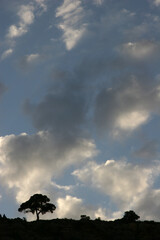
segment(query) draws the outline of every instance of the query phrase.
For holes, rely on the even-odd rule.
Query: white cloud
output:
[[[62,139],[60,141],[47,132],[40,132],[34,135],[21,134],[17,136],[13,135],[4,136],[0,138],[0,175],[1,183],[6,184],[10,188],[14,188],[16,193],[16,198],[18,202],[22,202],[27,199],[31,195],[37,192],[42,192],[49,186],[53,186],[51,180],[53,176],[56,177],[61,174],[64,169],[74,164],[80,163],[88,158],[93,157],[96,153],[95,147],[94,143],[90,140],[84,139],[78,139],[73,142],[67,146],[63,148],[61,143]]]
[[[67,50],[71,50],[74,46],[75,47],[78,42],[82,37],[84,34],[86,30],[86,25],[83,21],[84,15],[84,10],[82,6],[81,5],[81,1],[79,0],[64,0],[63,4],[59,7],[57,8],[56,13],[56,17],[60,17],[63,19],[62,20],[58,25],[59,28],[64,32],[63,37],[63,39],[66,45]]]
[[[159,6],[160,4],[160,0],[154,0],[154,4],[157,6]]]
[[[109,220],[113,220],[122,218],[124,213],[123,211],[117,211],[112,213],[112,218]]]
[[[122,11],[122,13],[126,14],[128,16],[132,17],[136,15],[136,13],[134,12],[132,12],[125,8],[123,8]]]
[[[28,26],[32,24],[34,20],[34,9],[33,5],[21,5],[17,14],[19,17],[19,22],[17,26],[13,24],[13,25],[10,26],[8,30],[7,37],[10,39],[22,36],[23,35],[28,32]]]
[[[52,181],[51,184],[51,186],[53,186],[58,189],[61,189],[66,191],[70,191],[73,187],[72,185],[65,186],[57,184],[55,184],[57,183]]]
[[[13,53],[13,49],[11,48],[3,52],[2,56],[1,57],[2,60],[8,57]]]
[[[105,210],[105,209],[93,207],[94,206],[88,206],[84,205],[84,203],[82,199],[68,195],[66,195],[66,197],[57,199],[57,205],[56,203],[57,208],[55,213],[55,217],[61,218],[65,218],[80,219],[81,214],[82,215],[86,215],[91,217],[91,219],[94,219],[99,217],[102,219],[106,219]]]
[[[149,41],[141,41],[139,42],[129,42],[124,44],[120,47],[118,49],[121,53],[130,57],[137,59],[146,59],[147,57],[151,57],[152,55],[158,53],[155,51],[160,50],[160,47],[158,43],[156,43]]]
[[[26,58],[27,63],[31,63],[37,61],[40,57],[40,55],[38,54],[29,54],[31,55],[27,55]]]
[[[95,218],[100,218],[104,220],[107,220],[106,213],[105,215],[106,209],[98,208],[96,212],[95,210]]]
[[[101,91],[97,96],[95,112],[95,119],[98,129],[103,133],[109,129],[113,134],[116,138],[120,133],[128,131],[133,131],[147,123],[152,119],[153,114],[159,114],[160,93],[159,92],[160,89],[158,84],[152,86],[148,84],[147,78],[142,77],[142,75],[140,79],[132,75],[132,76],[127,77],[127,81],[124,77],[123,80],[118,87],[106,89]]]
[[[104,1],[105,0],[94,0],[94,3],[97,5],[102,5]]]
[[[160,166],[158,162],[156,162],[148,167],[132,163],[125,160],[116,161],[114,160],[107,160],[105,163],[99,164],[95,162],[90,162],[85,166],[81,169],[75,170],[72,174],[78,178],[82,182],[93,188],[98,190],[110,197],[112,202],[114,202],[119,210],[119,211],[106,211],[111,207],[106,205],[106,210],[97,210],[97,212],[104,214],[104,218],[107,215],[104,219],[111,220],[121,218],[124,212],[128,209],[133,209],[140,215],[141,219],[150,220],[158,220],[160,217],[159,209],[159,205],[160,189],[154,189],[154,183],[159,175],[160,171]]]
[[[81,209],[79,208],[82,208],[82,199],[80,199],[76,197],[73,197],[68,195],[64,198],[59,198],[57,201],[57,206],[56,215],[60,218],[66,218],[64,217],[76,219],[78,217],[80,218],[80,213]],[[79,211],[79,215],[78,213]],[[77,216],[78,214],[79,216]]]
[[[34,12],[33,14],[34,10],[34,7],[31,5],[23,5],[19,8],[21,9],[19,10],[17,15],[20,17],[20,25],[29,25],[33,23],[34,19]]]
[[[45,13],[47,11],[47,7],[46,0],[35,0],[35,1],[43,10]]]
[[[98,164],[94,162],[91,162],[86,166],[82,169],[75,170],[73,173],[74,176],[78,177],[79,180],[85,183],[89,184],[93,187],[98,189],[102,192],[111,197],[113,201],[117,203],[118,206],[122,209],[130,206],[133,201],[134,203],[134,198],[146,191],[152,184],[152,178],[156,170],[153,168],[147,168],[132,164],[128,162],[123,160],[119,161],[112,160],[108,160],[103,164]]]
[[[23,25],[18,27],[15,25],[11,25],[9,28],[7,36],[9,38],[14,38],[19,37],[26,33],[27,31],[27,29],[25,25]]]
[[[77,7],[78,9],[79,7],[78,11],[80,11],[83,9],[79,6],[81,5],[81,1],[79,0],[64,0],[63,4],[59,7],[58,7],[56,15],[58,17],[62,16],[66,14],[71,14],[71,11],[75,11]],[[67,16],[63,17],[66,18],[67,18]]]
[[[28,27],[32,24],[33,24],[35,18],[35,14],[38,14],[34,11],[36,11],[36,8],[34,4],[29,4],[27,5],[21,5],[18,10],[17,15],[19,17],[19,21],[17,25],[13,24],[9,27],[8,32],[6,36],[10,39],[16,38],[21,36],[28,32]],[[43,13],[45,11],[47,11],[47,6],[45,2],[47,1],[43,0],[35,0],[35,2],[37,5],[39,7],[43,9]]]
[[[117,127],[123,130],[133,130],[137,128],[139,126],[147,122],[149,118],[149,113],[145,111],[135,111],[131,112],[120,115],[116,121],[116,123]]]

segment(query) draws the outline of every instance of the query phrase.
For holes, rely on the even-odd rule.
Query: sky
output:
[[[92,219],[99,218],[106,220],[113,220],[122,217],[125,211],[134,210],[142,219],[160,221],[160,70],[159,66],[160,58],[160,0],[33,0],[0,0],[0,7],[0,151],[0,213],[12,218],[25,216],[18,212],[19,205],[35,193],[46,194],[57,207],[54,214],[44,214],[43,219],[58,218],[67,218],[80,219],[80,215],[89,215]],[[34,220],[34,216],[27,214],[27,220]]]

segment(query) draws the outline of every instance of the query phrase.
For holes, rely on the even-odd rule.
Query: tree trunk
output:
[[[36,209],[36,213],[37,221],[39,221],[39,213]]]

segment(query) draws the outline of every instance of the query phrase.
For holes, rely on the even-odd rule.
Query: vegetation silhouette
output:
[[[86,215],[81,215],[80,220],[68,219],[59,219],[43,220],[27,222],[25,218],[21,219],[21,218],[10,219],[5,216],[0,214],[0,239],[13,240],[37,240],[35,239],[42,240],[93,240],[156,240],[160,239],[160,222],[148,221],[142,221],[138,220],[139,216],[132,210],[125,212],[123,218],[112,221],[105,221],[98,218],[94,220],[90,219],[90,217]],[[37,196],[40,194],[34,194]],[[31,210],[29,208],[29,213]],[[27,209],[24,210],[27,211]]]
[[[50,200],[46,195],[38,194],[33,194],[35,195],[31,196],[29,200],[21,204],[19,209],[17,210],[20,212],[24,211],[22,212],[26,213],[31,212],[33,214],[35,214],[36,212],[37,221],[39,220],[39,216],[40,214],[44,214],[48,212],[54,213],[53,212],[56,208],[56,206],[54,204],[50,203],[49,204]]]
[[[81,215],[81,220],[85,221],[88,220],[86,221],[90,220],[90,216],[85,215]]]
[[[1,217],[0,220],[0,239],[5,240],[53,240],[101,240],[160,240],[160,223],[152,221],[137,221],[129,223],[121,221],[114,221],[94,220],[90,219],[90,220],[85,219],[81,220],[67,219],[59,219],[43,220],[27,222],[25,219],[18,218],[12,219]]]
[[[134,222],[140,218],[133,210],[129,210],[131,211],[127,211],[125,212],[123,217],[122,220],[123,221],[127,223],[129,223]]]

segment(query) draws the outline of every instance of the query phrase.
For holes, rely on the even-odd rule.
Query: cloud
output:
[[[24,5],[20,5],[16,14],[18,16],[19,20],[17,24],[13,24],[9,26],[6,36],[6,37],[9,41],[9,44],[13,46],[15,43],[14,41],[15,39],[20,37],[27,33],[29,30],[29,26],[34,23],[35,17],[38,16],[42,15],[42,13],[47,11],[47,7],[46,0],[35,0],[33,1],[32,1],[28,4]]]
[[[104,1],[105,0],[94,0],[94,3],[97,5],[102,5]]]
[[[153,23],[153,20],[152,22],[151,20],[149,25],[147,21],[143,21],[143,22],[137,25],[133,25],[130,29],[125,29],[125,31],[124,32],[127,37],[127,38],[132,39],[138,39],[136,40],[143,39],[145,35],[146,38],[147,33],[150,32],[150,28]]]
[[[67,195],[59,197],[59,196],[55,198],[56,197],[50,197],[52,203],[53,202],[56,206],[56,210],[53,214],[47,213],[46,214],[41,216],[42,219],[53,219],[53,215],[54,217],[55,218],[62,218],[75,219],[79,220],[81,215],[86,215],[91,217],[91,219],[94,219],[99,217],[104,220],[107,219],[108,219],[106,215],[106,210],[100,207],[90,205],[86,205],[83,199],[72,196],[67,194]],[[36,218],[32,215],[28,215],[27,218],[27,219],[31,221],[32,220]],[[49,196],[48,193],[47,196]]]
[[[80,213],[81,211],[80,208],[82,208],[82,200],[76,197],[73,197],[68,195],[64,198],[59,198],[57,201],[57,211],[56,215],[60,218],[64,218],[64,217],[76,219],[78,215],[80,219],[80,214],[79,214],[78,213],[77,215],[77,211]]]
[[[9,28],[7,36],[8,38],[12,38],[19,37],[26,33],[27,31],[27,29],[25,25],[20,26],[18,27],[14,25],[11,25]]]
[[[157,6],[159,6],[160,4],[160,0],[154,0],[154,4]]]
[[[103,220],[108,220],[107,216],[106,215],[106,209],[98,208],[96,212],[95,213],[95,218],[99,218]]]
[[[1,57],[2,61],[3,60],[9,56],[13,53],[13,49],[11,48],[3,52],[2,56]]]
[[[135,21],[131,23],[130,21],[129,25],[130,26],[123,29],[124,37],[126,39],[128,39],[128,42],[126,40],[126,43],[128,43],[130,42],[134,44],[137,43],[144,43],[145,49],[147,45],[147,43],[151,43],[155,44],[155,48],[157,44],[159,49],[159,41],[157,37],[157,30],[159,29],[160,25],[160,20],[159,15],[156,14],[156,12],[152,12],[151,14],[150,10],[147,14],[142,14],[142,11],[141,14],[141,18],[139,14],[136,14],[138,20],[139,17],[139,21],[137,22],[135,22]],[[154,3],[153,0],[152,3]],[[158,41],[158,42],[156,41],[157,39]],[[143,50],[143,45],[142,48]]]
[[[31,63],[35,61],[40,58],[40,55],[38,54],[31,54],[26,56],[26,61],[29,63]]]
[[[43,192],[49,186],[53,187],[52,182],[52,177],[56,178],[58,176],[62,173],[62,171],[72,165],[82,162],[87,159],[96,155],[96,149],[94,144],[91,139],[86,139],[80,138],[74,139],[74,142],[64,142],[55,137],[51,134],[47,132],[39,132],[33,135],[28,135],[24,133],[17,136],[15,135],[11,135],[5,136],[0,138],[0,166],[1,164],[0,173],[1,183],[5,185],[10,188],[14,188],[16,195],[16,199],[18,202],[22,202],[26,200],[31,195],[37,192]]]
[[[153,86],[147,84],[147,78],[144,84],[144,77],[138,78],[134,76],[130,76],[127,80],[119,81],[119,84],[117,84],[111,88],[101,90],[97,96],[95,107],[95,121],[98,128],[102,132],[109,130],[109,129],[116,135],[120,133],[120,131],[132,131],[136,129],[142,125],[147,123],[151,118],[153,113],[159,114],[159,100],[160,102],[159,93],[159,87],[158,83],[155,87],[154,83]]]
[[[159,202],[160,190],[159,188],[155,189],[154,184],[159,181],[159,177],[160,167],[159,162],[156,161],[149,166],[145,165],[134,164],[126,160],[121,160],[117,161],[113,160],[108,160],[104,163],[99,164],[93,161],[87,163],[84,167],[80,169],[74,170],[72,174],[80,180],[80,181],[96,190],[98,190],[110,197],[111,201],[116,204],[116,206],[120,211],[114,211],[108,212],[107,208],[111,209],[111,206],[106,206],[107,218],[108,219],[113,219],[122,217],[124,211],[131,209],[133,209],[140,215],[141,219],[149,220],[153,219],[158,221],[160,214],[158,210],[159,208]]]
[[[70,191],[73,187],[72,185],[66,186],[61,185],[57,184],[56,183],[52,181],[51,186],[53,186],[58,189],[61,189],[66,191]]]
[[[34,19],[34,15],[33,10],[34,12],[34,7],[31,5],[22,5],[19,10],[17,15],[20,17],[20,21],[23,26],[23,24],[25,25],[29,25],[33,23]]]
[[[106,219],[105,210],[101,208],[97,208],[92,206],[88,206],[84,205],[84,203],[82,199],[68,195],[67,195],[63,198],[58,198],[57,201],[57,208],[55,214],[58,218],[65,218],[80,219],[81,214],[82,215],[86,215],[89,216],[93,219],[100,217],[102,218],[100,219]]]
[[[63,32],[63,40],[65,43],[67,50],[71,50],[78,43],[85,33],[86,29],[86,25],[84,21],[84,19],[85,13],[80,0],[64,0],[63,4],[59,7],[57,8],[56,12],[56,16],[57,18],[61,18],[62,20],[58,25],[58,26]]]
[[[135,206],[136,211],[140,214],[141,218],[142,219],[146,220],[150,220],[152,219],[158,221],[159,221],[160,216],[159,209],[159,205],[160,189],[150,189],[146,191],[144,191],[146,192],[137,198],[135,198],[134,206]]]
[[[24,104],[24,110],[31,118],[35,127],[39,130],[48,130],[50,131],[59,138],[69,138],[68,140],[76,138],[78,136],[83,136],[88,134],[85,127],[87,121],[88,105],[88,94],[86,94],[85,81],[79,81],[79,78],[73,74],[66,72],[58,72],[54,71],[53,77],[54,79],[53,83],[45,97],[37,104],[33,104],[28,101]]]
[[[149,118],[149,114],[148,113],[144,111],[140,111],[140,112],[137,111],[133,112],[135,111],[128,113],[120,116],[117,120],[116,123],[117,127],[121,128],[123,131],[123,129],[126,130],[133,130],[142,124],[146,123]]]
[[[143,146],[134,152],[133,155],[134,157],[147,160],[148,158],[148,160],[152,160],[153,158],[155,159],[158,155],[158,142],[151,140],[153,141],[150,141],[146,142]]]
[[[48,11],[47,10],[47,6],[46,2],[48,1],[44,0],[35,0],[35,1],[38,5],[39,6],[43,9],[44,12]]]
[[[0,98],[2,96],[7,89],[7,88],[4,84],[0,82]]]
[[[34,66],[42,61],[43,58],[44,60],[44,56],[41,55],[37,53],[31,53],[33,54],[29,54],[24,56],[20,59],[18,63],[21,69],[25,70]]]
[[[146,60],[144,59],[149,58],[158,53],[156,52],[159,51],[160,51],[160,47],[159,43],[155,43],[150,41],[142,41],[138,42],[129,42],[124,44],[120,47],[118,48],[119,52],[126,56],[133,58],[137,60]]]
[[[98,189],[105,194],[111,197],[113,201],[117,203],[117,204],[122,210],[129,206],[132,201],[134,201],[134,198],[146,190],[152,183],[152,175],[154,171],[152,168],[147,168],[132,164],[124,160],[117,161],[113,160],[109,160],[102,164],[98,164],[94,162],[88,163],[84,168],[76,170],[72,174],[78,178],[78,179],[86,184],[91,184],[92,187]]]
[[[29,5],[21,5],[17,14],[19,17],[19,21],[18,26],[15,25],[11,25],[9,28],[7,35],[8,38],[11,39],[22,36],[23,35],[28,31],[28,26],[32,24],[34,20],[34,7],[35,6],[27,4]]]

